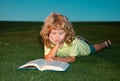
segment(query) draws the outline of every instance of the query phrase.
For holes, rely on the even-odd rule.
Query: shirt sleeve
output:
[[[51,49],[46,47],[44,44],[44,55],[47,55],[50,51]]]
[[[79,40],[75,39],[73,42],[72,46],[71,47],[70,54],[68,55],[73,56],[77,56],[79,54],[78,49],[77,45],[78,47],[77,42]]]

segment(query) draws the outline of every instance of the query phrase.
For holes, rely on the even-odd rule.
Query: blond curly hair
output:
[[[57,30],[61,29],[65,31],[66,33],[66,35],[64,41],[66,44],[71,45],[71,44],[75,37],[75,33],[72,27],[72,24],[67,20],[69,19],[61,14],[57,13],[51,13],[46,19],[44,22],[44,26],[43,24],[41,31],[40,30],[40,34],[43,40],[45,46],[49,48],[52,48],[53,46],[53,45],[49,39],[49,35],[51,30],[54,29],[54,30],[59,29]]]

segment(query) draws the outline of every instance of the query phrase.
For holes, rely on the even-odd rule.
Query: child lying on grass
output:
[[[50,61],[55,60],[67,62],[75,62],[76,58],[76,56],[82,56],[89,55],[93,53],[97,52],[105,48],[107,48],[111,46],[111,42],[108,40],[107,40],[102,43],[92,45],[86,40],[80,36],[76,36],[71,24],[67,18],[61,14],[57,13],[53,13],[49,15],[46,19],[43,26],[41,31],[40,32],[40,36],[41,34],[44,44],[44,56],[46,60]]]

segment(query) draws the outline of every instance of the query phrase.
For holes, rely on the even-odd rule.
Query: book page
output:
[[[55,61],[50,61],[52,62],[47,62],[47,64],[43,66],[42,66],[41,70],[52,70],[61,71],[65,71],[69,66],[69,64],[65,62]]]
[[[20,68],[24,68],[30,66],[28,67],[33,66],[34,66],[38,68],[38,69],[42,68],[40,67],[47,63],[47,61],[43,59],[35,59],[37,60],[33,60],[19,67]]]
[[[46,60],[42,59],[39,59],[31,61],[30,60],[29,64],[35,63],[36,64],[40,67],[46,64],[48,62]]]

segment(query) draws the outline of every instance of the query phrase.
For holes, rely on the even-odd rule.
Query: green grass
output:
[[[77,58],[76,62],[74,63],[70,63],[71,65],[69,69],[65,72],[43,72],[36,70],[17,70],[18,67],[23,64],[31,60],[39,58],[43,58],[43,44],[41,39],[39,36],[39,32],[41,28],[42,24],[43,23],[35,22],[0,22],[0,80],[3,81],[120,81],[120,36],[119,38],[120,32],[120,22],[74,22],[73,24],[77,35],[81,35],[86,38],[90,40],[93,43],[101,42],[107,39],[110,39],[112,43],[112,48],[106,49],[93,55],[82,57]]]

